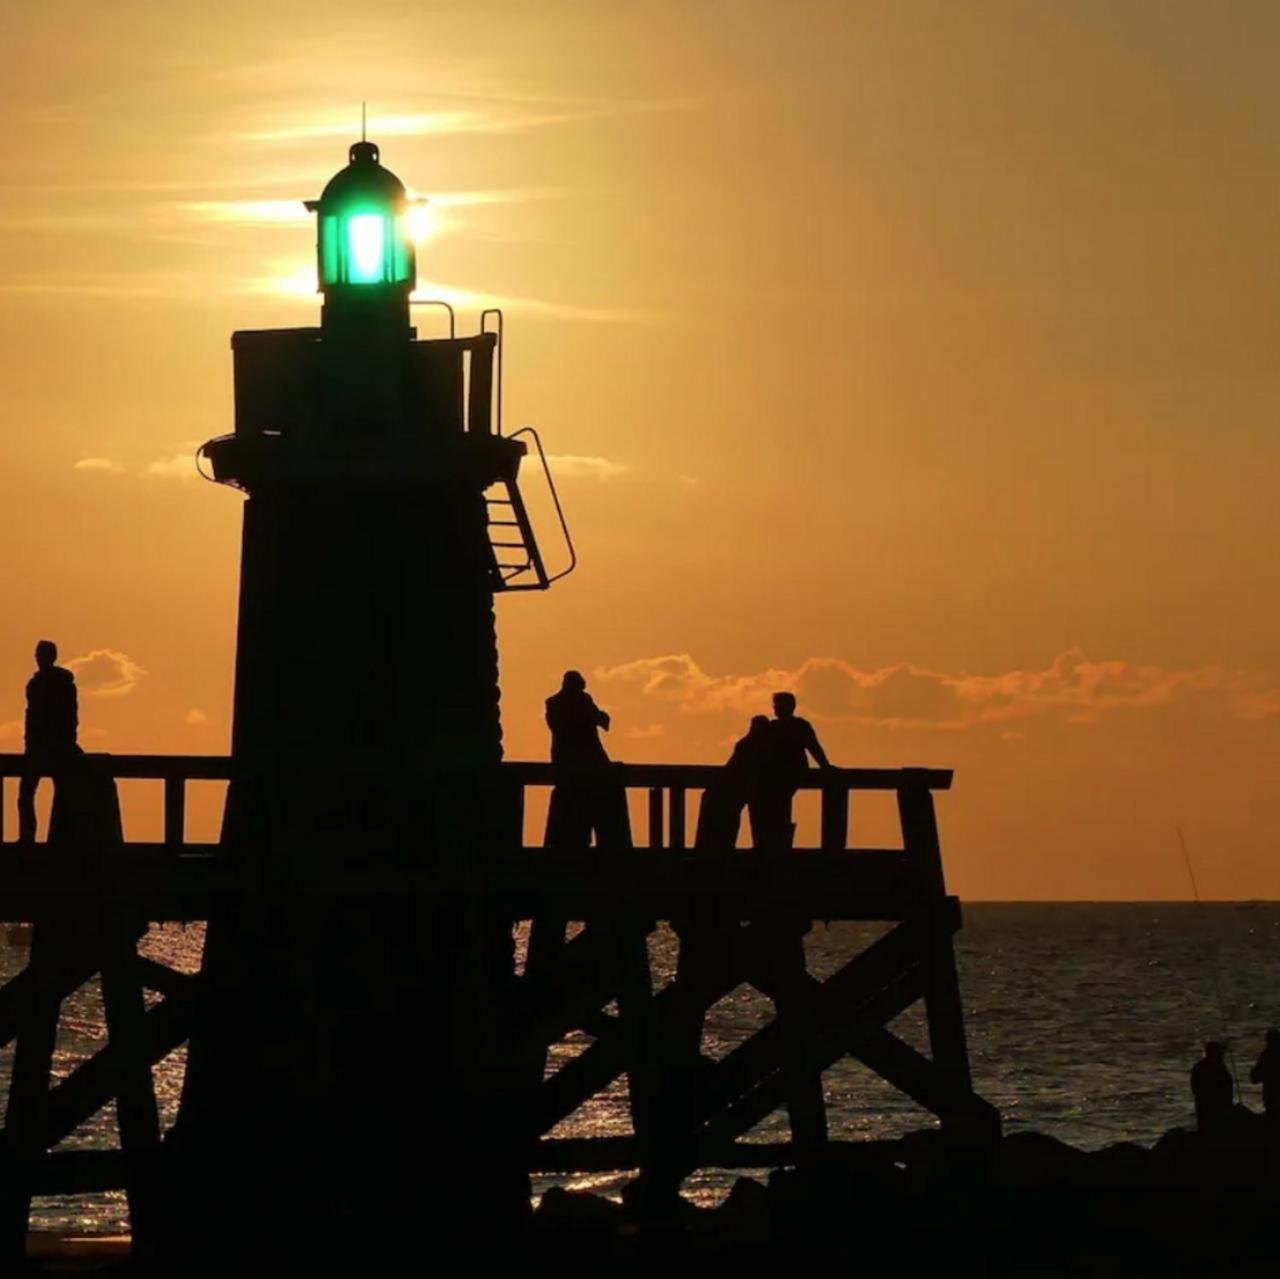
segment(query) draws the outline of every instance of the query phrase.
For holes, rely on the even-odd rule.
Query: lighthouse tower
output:
[[[284,1210],[344,1219],[457,1194],[473,1199],[506,1163],[459,1116],[478,1081],[464,1044],[469,1017],[501,994],[504,930],[457,907],[475,849],[504,834],[502,806],[484,776],[502,755],[494,596],[522,573],[530,586],[548,584],[517,484],[524,442],[504,437],[493,406],[497,332],[421,341],[409,319],[416,274],[408,195],[372,142],[360,141],[316,201],[320,326],[234,334],[235,430],[201,449],[212,479],[245,492],[232,743],[234,770],[223,826],[224,859],[261,872],[262,894],[210,921],[204,969],[210,980],[210,1016],[192,1045],[176,1140],[202,1169],[207,1215],[232,1198],[237,1220]],[[502,1133],[501,1101],[490,1094],[481,1104]],[[402,1175],[404,1153],[424,1163],[421,1177]],[[528,1199],[515,1175],[511,1203]]]

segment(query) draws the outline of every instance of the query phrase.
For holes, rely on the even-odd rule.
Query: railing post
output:
[[[905,769],[897,797],[904,849],[911,863],[911,869],[930,896],[942,896],[946,892],[932,793],[924,781],[913,775],[917,770]]]
[[[848,846],[849,812],[849,791],[846,786],[837,782],[824,786],[821,793],[821,835],[820,846],[825,851],[844,851]]]
[[[685,824],[685,803],[686,793],[683,786],[672,785],[670,795],[669,830],[669,847],[676,851],[683,851],[686,845]]]
[[[6,837],[5,828],[5,819],[6,813],[5,802],[6,798],[5,793],[5,778],[0,775],[0,845],[4,842]]]
[[[170,849],[175,851],[185,843],[185,778],[180,775],[169,775],[164,778],[164,843]]]
[[[924,781],[912,775],[915,770],[904,770],[904,783],[897,793],[906,855],[914,862],[927,898],[914,926],[920,930],[926,983],[925,1004],[932,1059],[947,1084],[950,1095],[949,1106],[960,1110],[972,1091],[969,1063],[952,935],[954,925],[945,898],[946,890],[932,793]]]
[[[659,785],[650,788],[648,796],[648,824],[649,848],[653,850],[660,850],[663,846],[663,833],[664,813],[663,790]]]

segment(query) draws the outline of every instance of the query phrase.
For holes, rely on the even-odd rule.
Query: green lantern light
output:
[[[416,260],[408,226],[408,215],[411,204],[401,180],[380,165],[377,145],[362,141],[351,146],[348,167],[332,177],[318,201],[307,201],[307,207],[318,214],[318,265],[320,290],[324,292],[389,285],[407,294],[416,284]]]

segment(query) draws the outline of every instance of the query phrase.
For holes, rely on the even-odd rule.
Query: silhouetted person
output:
[[[599,845],[629,846],[631,841],[624,789],[608,776],[609,758],[599,737],[599,729],[609,730],[610,715],[598,707],[586,689],[586,681],[578,670],[565,671],[560,690],[546,700],[546,721],[551,733],[551,761],[567,775],[553,787],[548,816],[546,844],[560,848],[581,848],[589,846],[593,830]]]
[[[70,671],[57,665],[57,647],[51,640],[40,640],[35,649],[37,670],[26,686],[25,749],[26,760],[18,794],[19,842],[34,843],[37,831],[35,799],[42,776],[52,776],[57,787],[59,775],[80,755],[77,744],[78,710],[74,677]]]
[[[1266,1031],[1265,1045],[1250,1074],[1251,1082],[1262,1085],[1264,1111],[1267,1120],[1274,1124],[1280,1124],[1280,1030],[1272,1027]]]
[[[752,812],[753,842],[775,848],[790,848],[793,840],[792,806],[795,793],[808,768],[809,755],[822,768],[831,766],[811,724],[796,714],[796,698],[791,692],[778,692],[772,698],[775,717],[769,725],[769,765]]]
[[[695,847],[730,849],[736,844],[743,807],[751,807],[753,838],[757,821],[755,811],[762,788],[766,785],[771,765],[770,721],[767,716],[759,715],[752,718],[747,734],[737,741],[729,758],[716,781],[705,790],[700,804]]]
[[[599,737],[598,729],[609,730],[611,720],[607,712],[600,710],[586,689],[586,679],[576,669],[564,673],[561,690],[546,700],[546,721],[551,733],[551,762],[563,767],[588,768],[610,762]]]
[[[1225,1047],[1220,1043],[1211,1041],[1204,1044],[1204,1055],[1191,1070],[1190,1077],[1198,1131],[1202,1133],[1221,1131],[1231,1118],[1234,1093],[1233,1081],[1224,1059]]]

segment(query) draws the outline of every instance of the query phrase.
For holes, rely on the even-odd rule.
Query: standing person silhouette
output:
[[[1221,1131],[1231,1118],[1234,1090],[1233,1081],[1225,1061],[1225,1047],[1221,1042],[1212,1041],[1204,1043],[1204,1055],[1191,1070],[1190,1077],[1198,1132],[1213,1134]]]
[[[567,776],[553,788],[548,816],[546,844],[560,848],[588,848],[593,830],[599,845],[630,846],[630,831],[624,789],[611,783],[608,776],[609,757],[599,737],[599,729],[610,730],[610,715],[598,707],[586,688],[586,680],[579,671],[565,671],[560,690],[546,700],[546,721],[551,733],[551,760],[558,770],[564,769]]]
[[[1265,1045],[1250,1074],[1251,1082],[1262,1085],[1262,1093],[1265,1117],[1273,1127],[1280,1128],[1280,1031],[1273,1027],[1267,1030],[1265,1037]]]
[[[19,843],[35,843],[37,828],[35,801],[40,779],[51,775],[56,788],[59,775],[77,755],[78,704],[74,677],[70,670],[57,666],[57,646],[50,640],[40,640],[35,649],[36,670],[26,687],[25,744],[26,759],[18,794]]]
[[[794,837],[792,806],[795,793],[808,768],[809,755],[823,769],[831,766],[811,724],[796,714],[796,697],[791,692],[778,692],[772,698],[775,717],[770,723],[770,767],[753,813],[753,839],[756,844],[764,843],[775,848],[790,848]]]

